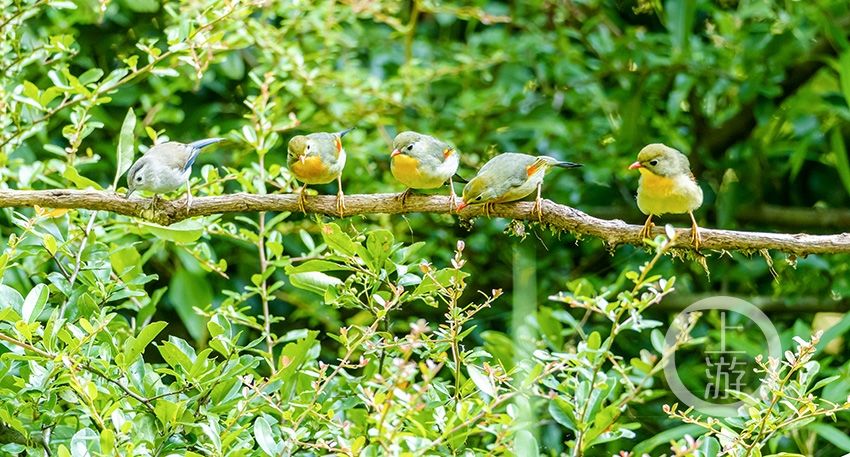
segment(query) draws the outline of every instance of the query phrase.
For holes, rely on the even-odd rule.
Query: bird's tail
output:
[[[567,161],[563,161],[547,156],[538,156],[534,163],[528,167],[529,171],[529,176],[532,172],[544,167],[555,166],[563,168],[575,168],[583,166],[580,164]]]
[[[343,137],[351,131],[355,129],[357,127],[350,127],[352,128],[345,129],[336,133],[341,138]]]
[[[469,182],[467,179],[463,178],[460,174],[456,173],[453,177],[453,181],[456,182],[463,183],[465,184]]]
[[[582,164],[566,161],[556,161],[553,165],[558,167],[565,168],[575,168],[582,167]]]
[[[224,138],[208,138],[189,143],[188,145],[190,148],[199,150],[212,144],[217,143],[224,140]]]
[[[184,167],[184,171],[192,167],[193,164],[202,149],[212,144],[217,143],[224,140],[224,138],[207,138],[190,143],[187,145],[190,151],[190,155],[188,158]]]

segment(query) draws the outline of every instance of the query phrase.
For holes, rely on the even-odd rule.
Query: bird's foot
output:
[[[535,199],[532,211],[537,214],[538,220],[541,224],[543,221],[542,202],[540,198],[538,197],[539,198]]]
[[[409,188],[404,191],[395,197],[400,201],[400,202],[403,208],[405,206],[407,199],[412,193],[412,188]]]
[[[694,224],[691,230],[691,241],[693,245],[695,250],[699,251],[701,243],[701,236],[699,232],[699,227]]]
[[[187,193],[186,204],[186,212],[187,216],[189,215],[192,205],[193,199],[191,193]]]
[[[651,234],[652,230],[655,225],[651,220],[651,218],[647,220],[639,234],[640,239],[651,239]]]
[[[337,197],[337,209],[339,216],[340,217],[344,217],[345,209],[346,209],[344,199],[344,194],[341,188],[338,192]]]
[[[449,212],[450,214],[456,211],[457,207],[457,197],[453,189],[452,190],[450,194],[449,207]]]
[[[299,209],[300,209],[302,213],[306,214],[306,188],[302,188],[300,192],[299,193],[298,201]]]
[[[485,214],[489,220],[491,217],[491,211],[494,209],[495,203],[489,202],[484,204],[484,208]]]

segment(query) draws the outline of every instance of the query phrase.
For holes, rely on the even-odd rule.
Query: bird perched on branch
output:
[[[337,209],[342,218],[345,208],[344,195],[341,182],[341,176],[346,160],[346,154],[341,139],[354,128],[350,128],[339,132],[331,133],[316,133],[295,136],[288,142],[288,166],[297,180],[303,183],[300,191],[299,202],[300,209],[305,213],[306,188],[308,184],[325,184],[334,180],[338,182]]]
[[[645,146],[639,153],[636,161],[629,166],[630,171],[636,169],[640,172],[639,185],[636,198],[639,209],[648,217],[639,235],[643,238],[650,238],[653,225],[652,220],[653,216],[669,213],[676,214],[689,214],[692,222],[692,232],[691,236],[695,249],[699,249],[701,239],[693,211],[700,207],[703,201],[703,192],[690,170],[689,160],[684,154],[663,144],[657,143]]]
[[[131,166],[127,173],[128,192],[124,195],[126,199],[137,190],[149,191],[154,193],[153,205],[157,203],[158,194],[174,191],[185,184],[187,189],[187,210],[191,207],[192,197],[189,180],[192,166],[202,149],[212,144],[220,142],[224,138],[208,138],[186,144],[173,141],[159,144],[153,146]]]
[[[544,174],[552,167],[571,168],[581,167],[581,164],[559,160],[548,156],[535,156],[519,153],[508,153],[498,154],[485,164],[463,189],[462,202],[458,207],[458,211],[469,205],[483,204],[488,218],[494,204],[513,201],[522,199],[536,190],[537,194],[535,201],[534,210],[542,222],[541,191]]]
[[[454,210],[456,203],[456,196],[453,186],[453,178],[456,174],[459,163],[459,153],[450,145],[433,137],[410,131],[405,131],[397,135],[393,142],[393,150],[391,154],[391,172],[398,181],[408,187],[399,197],[403,206],[408,196],[412,193],[413,189],[431,189],[441,187],[448,181],[450,189],[450,211]]]

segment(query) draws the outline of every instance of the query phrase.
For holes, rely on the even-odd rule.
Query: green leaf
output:
[[[322,260],[309,260],[297,266],[288,266],[286,269],[286,273],[290,275],[299,273],[310,272],[338,271],[351,270],[351,268],[332,261]]]
[[[132,11],[142,13],[153,13],[158,11],[160,6],[160,0],[121,0],[122,5]]]
[[[632,452],[636,455],[650,454],[653,450],[659,446],[668,445],[671,441],[675,441],[681,439],[686,435],[690,435],[695,437],[704,434],[706,430],[701,426],[693,424],[687,424],[668,429],[656,434],[650,438],[639,443],[633,448]]]
[[[470,364],[466,366],[469,375],[474,384],[484,393],[491,397],[496,397],[497,393],[496,387],[492,379],[475,366]]]
[[[850,452],[850,438],[846,434],[835,427],[834,426],[822,423],[815,423],[808,425],[808,428],[816,432],[821,437],[843,451]]]
[[[336,287],[342,285],[343,281],[338,278],[319,272],[305,272],[291,275],[289,278],[293,286],[316,293],[323,296],[325,292],[329,287]]]
[[[0,309],[12,308],[20,313],[24,300],[23,296],[15,289],[4,284],[0,284]]]
[[[117,150],[117,160],[116,173],[113,184],[113,189],[117,189],[120,177],[123,176],[132,165],[135,147],[134,140],[134,131],[136,123],[136,118],[132,106],[127,113],[120,131]]]
[[[672,40],[674,55],[680,58],[685,58],[689,53],[690,46],[689,45],[696,13],[696,0],[669,0],[665,1],[666,25],[672,36]]]
[[[270,456],[277,455],[277,444],[274,438],[271,427],[263,416],[259,416],[255,421],[253,429],[256,441],[263,451]]]
[[[548,409],[549,413],[556,422],[565,427],[573,431],[577,431],[576,420],[573,405],[563,398],[554,398],[549,404]]]
[[[850,50],[846,50],[841,55],[838,62],[840,87],[846,102],[850,107]]]
[[[138,336],[129,338],[124,345],[124,367],[126,369],[130,365],[134,363],[139,356],[143,353],[145,349],[160,332],[167,326],[167,322],[154,322],[146,326],[140,331]]]
[[[195,274],[181,267],[169,282],[168,300],[177,312],[186,328],[195,341],[199,342],[207,340],[207,318],[195,312],[194,307],[204,309],[213,302],[213,293],[211,285],[205,274]]]
[[[589,336],[587,342],[587,347],[592,350],[599,350],[601,343],[601,337],[598,332],[594,331]]]
[[[142,221],[135,223],[143,233],[149,233],[157,238],[178,243],[191,243],[196,241],[204,234],[204,221],[201,219],[189,219],[167,226],[163,226],[148,222]]]
[[[70,165],[66,165],[63,173],[63,177],[67,179],[78,189],[93,188],[97,190],[102,190],[102,188],[99,184],[94,181],[90,179],[80,175],[78,171],[74,167]]]
[[[394,241],[394,237],[388,230],[378,229],[370,232],[367,237],[366,242],[367,251],[369,255],[370,264],[373,271],[378,272],[382,270],[387,259],[391,254]]]
[[[846,190],[850,195],[850,161],[848,161],[847,151],[845,147],[845,143],[839,127],[834,127],[831,136],[831,148],[835,159],[836,169],[839,175],[841,181]]]
[[[342,255],[351,257],[356,255],[358,246],[338,225],[333,223],[322,226],[321,231],[324,241],[331,249]]]
[[[535,457],[539,456],[539,450],[537,442],[533,435],[528,430],[519,430],[515,436],[514,449],[514,454],[519,457]]]
[[[24,301],[21,310],[21,318],[29,323],[34,322],[40,315],[44,308],[48,298],[49,292],[47,286],[44,284],[38,284],[32,289],[31,289]]]

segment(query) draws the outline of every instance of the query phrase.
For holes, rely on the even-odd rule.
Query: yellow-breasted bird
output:
[[[640,234],[641,238],[650,238],[653,225],[652,218],[656,215],[689,213],[692,223],[692,242],[697,250],[701,241],[697,223],[692,212],[700,207],[703,201],[703,192],[691,171],[688,158],[677,150],[660,143],[654,143],[644,147],[639,153],[636,161],[630,165],[628,169],[637,169],[640,173],[639,185],[636,198],[639,209],[648,217]]]
[[[397,135],[393,142],[393,150],[391,154],[391,171],[394,177],[403,184],[408,187],[399,197],[403,206],[413,189],[431,189],[441,187],[448,181],[450,189],[450,211],[455,208],[456,196],[453,186],[453,177],[456,173],[459,163],[459,153],[450,145],[431,136],[426,135],[411,131],[405,131]]]
[[[462,202],[458,207],[458,211],[469,205],[485,204],[485,212],[489,218],[493,204],[518,200],[523,198],[537,190],[534,208],[542,222],[541,193],[542,182],[545,174],[552,166],[567,168],[574,168],[582,166],[576,163],[563,161],[547,156],[535,156],[519,153],[508,152],[497,155],[485,164],[463,189]]]
[[[301,211],[306,213],[305,206],[306,188],[308,184],[325,184],[334,180],[338,182],[337,209],[341,217],[344,215],[345,206],[344,201],[344,195],[341,182],[341,176],[346,160],[346,154],[342,144],[342,137],[352,130],[351,128],[339,132],[331,133],[315,133],[295,136],[288,142],[288,167],[297,180],[303,183],[300,191],[299,204]]]

